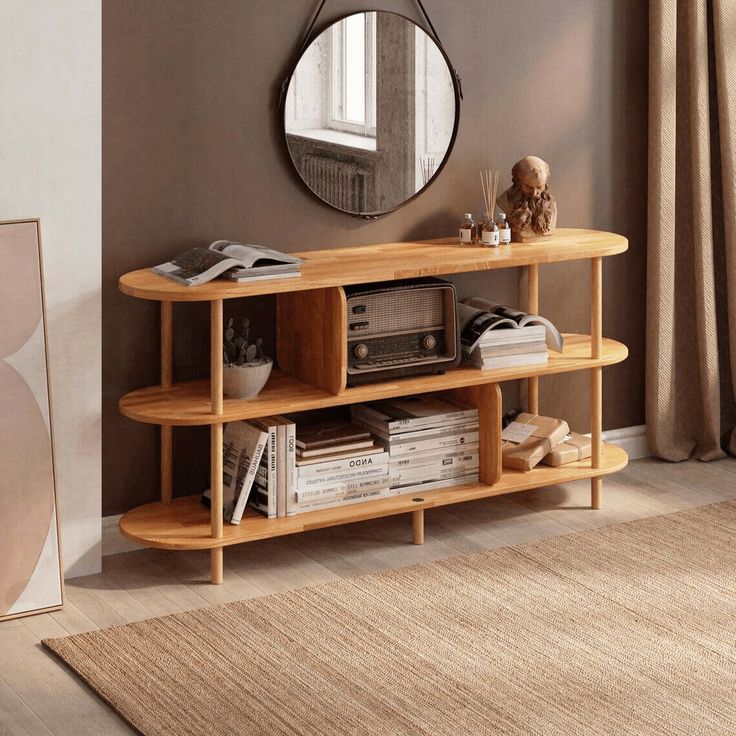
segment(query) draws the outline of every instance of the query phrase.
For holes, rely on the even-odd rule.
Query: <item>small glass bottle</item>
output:
[[[491,217],[483,227],[482,236],[482,245],[485,247],[499,247],[499,229],[493,219]]]
[[[511,241],[511,230],[509,225],[506,219],[506,213],[500,213],[499,216],[498,228],[499,230],[499,240],[500,244],[509,244]]]
[[[476,236],[476,226],[471,213],[464,213],[464,220],[461,224],[459,230],[459,240],[460,244],[473,244]]]

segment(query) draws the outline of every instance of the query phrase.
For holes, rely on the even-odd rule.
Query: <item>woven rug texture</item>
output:
[[[736,735],[736,502],[731,501],[686,511],[317,586],[43,642],[144,736],[355,736],[584,735]]]

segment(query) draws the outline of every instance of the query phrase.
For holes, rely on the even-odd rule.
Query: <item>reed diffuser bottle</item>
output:
[[[492,218],[489,218],[483,227],[482,236],[482,245],[486,247],[498,247],[500,243],[500,235],[498,227]]]
[[[481,170],[480,175],[484,202],[486,210],[487,219],[481,231],[479,239],[482,246],[487,247],[498,247],[500,237],[498,228],[493,218],[499,177],[499,171],[487,169]]]

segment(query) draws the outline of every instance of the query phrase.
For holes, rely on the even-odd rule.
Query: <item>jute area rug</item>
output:
[[[300,735],[463,736],[473,734],[558,735],[736,734],[736,502],[725,503],[551,539],[180,614],[43,642],[144,735]]]

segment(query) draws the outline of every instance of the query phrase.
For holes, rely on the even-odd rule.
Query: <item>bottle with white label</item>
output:
[[[498,228],[499,230],[499,240],[500,244],[509,244],[511,241],[511,230],[509,225],[506,219],[506,213],[500,213],[499,216]]]
[[[476,231],[475,226],[475,221],[473,220],[473,216],[470,212],[466,212],[464,216],[465,218],[460,224],[460,243],[471,245],[475,242],[475,235]]]
[[[484,247],[498,247],[500,242],[499,237],[499,229],[493,219],[491,217],[485,224],[483,228],[481,242]]]
[[[476,226],[471,213],[464,213],[464,220],[461,224],[459,230],[459,240],[460,244],[473,244],[476,236]]]

